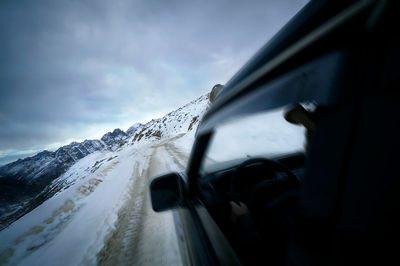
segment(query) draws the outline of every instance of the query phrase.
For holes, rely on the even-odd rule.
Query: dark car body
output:
[[[207,200],[204,189],[208,182],[214,186],[213,181],[233,174],[240,162],[214,172],[202,173],[202,164],[216,129],[219,125],[241,117],[303,102],[314,103],[317,107],[313,117],[316,129],[307,140],[307,153],[274,158],[302,177],[296,196],[295,220],[284,239],[282,265],[358,265],[362,263],[375,263],[385,265],[395,258],[398,251],[399,221],[398,215],[399,203],[400,176],[398,172],[398,158],[400,130],[399,71],[400,50],[398,33],[393,26],[398,11],[395,1],[367,1],[311,1],[227,83],[203,119],[199,126],[186,173],[174,173],[157,178],[151,184],[152,205],[155,211],[177,208],[175,214],[181,239],[184,263],[194,265],[227,265],[246,264],[224,229],[228,223],[218,219],[219,214]],[[267,251],[261,264],[272,265]]]

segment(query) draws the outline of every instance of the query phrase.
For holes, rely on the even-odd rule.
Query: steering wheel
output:
[[[243,162],[236,168],[231,177],[230,182],[230,188],[231,200],[237,203],[240,201],[237,195],[241,195],[238,192],[239,182],[240,176],[242,176],[245,169],[252,165],[258,164],[262,164],[262,166],[274,173],[280,172],[285,174],[287,178],[281,179],[277,179],[275,174],[268,176],[263,176],[262,180],[270,180],[272,184],[272,182],[276,182],[276,184],[282,184],[290,186],[298,186],[300,182],[296,175],[287,167],[278,161],[264,158],[252,158]],[[259,178],[257,183],[253,185],[253,188],[257,184],[261,182]],[[247,178],[252,179],[254,183],[254,178],[248,176]]]

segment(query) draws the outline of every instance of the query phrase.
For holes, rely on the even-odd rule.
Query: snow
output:
[[[180,265],[180,256],[172,216],[169,212],[159,214],[152,211],[149,201],[148,186],[151,177],[169,171],[182,170],[165,146],[171,142],[166,141],[154,142],[142,143],[141,147],[128,146],[118,152],[97,152],[84,158],[72,167],[63,175],[64,181],[68,184],[67,188],[57,194],[1,232],[0,252],[0,264],[39,265],[52,265],[56,264],[71,265],[105,263],[110,262],[110,256],[99,256],[110,241],[110,235],[114,234],[120,222],[121,213],[127,206],[127,202],[131,203],[128,216],[140,214],[140,223],[133,224],[135,228],[124,228],[122,235],[130,235],[132,239],[123,239],[124,242],[134,241],[129,246],[136,244],[136,253],[126,256],[129,250],[122,248],[113,251],[113,256],[119,256],[118,262],[131,262],[139,264],[157,264]],[[138,228],[139,224],[142,228],[139,232]],[[132,208],[135,203],[137,208]]]
[[[135,144],[152,139],[164,139],[195,130],[199,122],[200,121],[209,105],[209,100],[208,95],[203,95],[197,99],[159,119],[154,119],[144,125],[139,125],[135,132],[128,141]]]
[[[131,134],[132,136],[135,132],[141,125],[140,123],[136,123],[134,124],[130,127],[127,129],[126,133],[131,136]]]
[[[52,188],[58,189],[56,194],[0,232],[0,265],[137,265],[182,265],[172,212],[155,213],[151,208],[148,186],[153,177],[172,171],[181,171],[186,168],[197,127],[209,105],[208,94],[199,98],[159,119],[155,119],[145,124],[136,124],[131,127],[128,134],[118,129],[106,134],[110,141],[118,140],[117,145],[96,151],[95,150],[103,145],[101,141],[85,141],[81,146],[87,149],[86,144],[90,144],[91,153],[80,159],[65,172],[51,183]],[[225,124],[218,128],[208,153],[208,163],[221,162],[243,157],[264,155],[267,146],[270,155],[303,149],[304,139],[304,128],[286,123],[283,119],[283,110],[277,110]],[[42,164],[43,169],[52,158],[43,157]],[[258,143],[266,143],[262,148]],[[65,151],[61,148],[57,152]]]
[[[129,136],[126,142],[114,151],[110,150],[96,151],[77,161],[62,175],[50,184],[55,187],[63,187],[55,195],[5,229],[0,232],[0,265],[79,265],[104,264],[109,265],[122,264],[145,265],[182,265],[173,219],[171,212],[155,213],[151,208],[148,187],[152,177],[171,171],[183,170],[187,163],[196,128],[209,103],[207,96],[203,96],[160,119],[153,120],[144,125],[135,125],[136,129],[133,135],[140,130],[144,137],[134,140],[135,136]],[[152,134],[158,130],[162,132],[160,136]]]

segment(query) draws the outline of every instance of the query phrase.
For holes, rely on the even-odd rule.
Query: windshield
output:
[[[293,153],[304,151],[305,143],[305,127],[293,124],[285,120],[284,115],[288,107],[281,108],[238,118],[233,121],[228,122],[216,128],[205,155],[201,169],[203,173],[209,173],[232,166],[249,158],[260,157],[271,158]]]

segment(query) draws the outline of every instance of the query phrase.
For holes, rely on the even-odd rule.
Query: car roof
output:
[[[314,102],[321,106],[327,106],[353,102],[381,93],[381,88],[392,88],[398,79],[397,66],[398,52],[394,28],[398,10],[393,2],[368,0],[348,1],[312,1],[307,5],[230,80],[202,119],[197,129],[195,142],[190,156],[187,175],[189,178],[196,175],[201,163],[201,159],[206,149],[215,127],[222,123],[244,115],[302,102]],[[189,188],[195,190],[195,183],[189,182]]]
[[[225,97],[231,93],[238,84],[258,69],[262,67],[265,63],[273,59],[278,54],[290,46],[312,30],[318,27],[323,22],[337,13],[344,4],[340,5],[337,4],[338,0],[334,2],[330,1],[311,1],[296,14],[281,30],[254,55],[228,82],[223,90],[219,95],[219,97]],[[348,6],[352,1],[346,1]]]
[[[206,133],[214,128],[218,124],[237,116],[305,101],[311,101],[326,105],[357,99],[359,91],[353,89],[359,80],[355,80],[358,76],[354,64],[359,64],[346,46],[353,39],[357,42],[357,35],[365,34],[366,29],[365,22],[374,8],[375,1],[311,1],[285,26],[265,45],[243,67],[224,87],[209,110],[205,115],[197,132]],[[317,84],[330,84],[322,88]]]

